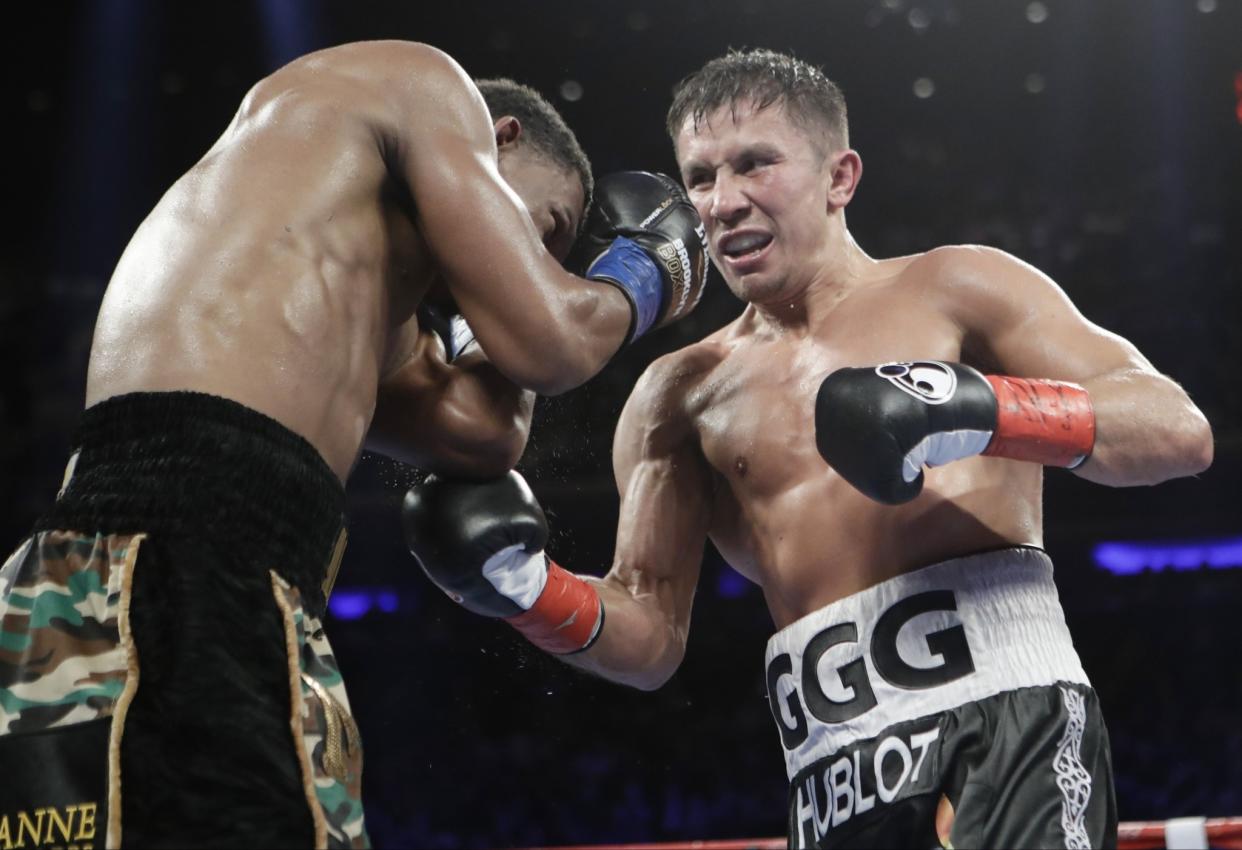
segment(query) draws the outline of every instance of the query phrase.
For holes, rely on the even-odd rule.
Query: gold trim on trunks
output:
[[[347,530],[343,527],[339,532],[323,583],[322,588],[325,601],[329,598],[339,571],[348,540]]]
[[[349,778],[349,757],[353,756],[360,741],[360,732],[352,716],[318,680],[304,672],[300,675],[302,680],[317,696],[324,707],[326,727],[323,762],[324,768],[332,778],[342,783],[347,783]]]

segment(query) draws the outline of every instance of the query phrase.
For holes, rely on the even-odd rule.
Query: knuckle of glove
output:
[[[668,176],[642,171],[626,171],[613,173],[600,178],[596,185],[593,212],[599,213],[601,223],[608,222],[613,228],[612,236],[625,231],[640,231],[659,218],[661,213],[678,201],[686,202],[684,193]]]
[[[688,314],[701,300],[709,267],[705,230],[696,211],[678,182],[664,174],[640,171],[624,171],[606,175],[597,181],[594,201],[583,233],[575,245],[565,266],[577,274],[585,274],[595,260],[608,249],[616,238],[625,237],[635,242],[659,269],[666,290],[654,327],[662,326]]]
[[[490,617],[512,617],[523,609],[497,591],[483,574],[482,567],[490,556],[516,542],[532,553],[543,548],[547,537],[546,519],[525,482],[517,472],[510,472],[507,476],[488,482],[452,481],[433,477],[406,492],[401,509],[401,521],[408,548],[426,575],[453,600],[474,613]]]
[[[959,363],[929,360],[887,363],[871,368],[841,369],[825,378],[816,401],[816,445],[826,462],[855,487],[877,501],[895,505],[919,495],[923,481],[922,465],[937,466],[980,453],[996,426],[996,399],[989,383],[976,369]]]
[[[873,368],[843,368],[828,375],[821,384],[815,403],[815,433],[817,449],[827,464],[857,490],[875,501],[893,505],[911,500],[922,490],[923,474],[908,482],[901,476],[905,453],[917,442],[909,421],[911,414],[918,414],[918,403],[878,378]]]
[[[588,217],[587,233],[609,240],[621,235],[637,239],[654,235],[667,239],[692,237],[701,223],[697,213],[680,186],[666,175],[639,171],[613,173],[601,178],[596,186],[595,201]]]
[[[617,184],[626,190],[617,196],[625,205],[618,204],[608,212],[617,224],[617,233],[631,238],[643,248],[660,268],[669,290],[665,306],[656,323],[659,327],[688,314],[701,299],[708,271],[708,257],[705,232],[697,212],[678,183],[666,175],[647,172],[624,172],[615,176]]]

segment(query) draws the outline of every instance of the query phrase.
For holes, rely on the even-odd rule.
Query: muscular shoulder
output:
[[[632,397],[637,397],[641,401],[648,401],[670,411],[676,410],[690,416],[710,376],[728,357],[729,347],[719,340],[710,337],[701,341],[660,357],[646,369],[636,385]]]
[[[917,278],[923,285],[957,294],[968,295],[974,290],[984,294],[1000,288],[1028,288],[1052,283],[1045,275],[1032,265],[1002,250],[988,246],[963,244],[938,247],[918,256],[907,267],[906,273]]]
[[[454,59],[442,50],[423,43],[394,40],[355,43],[347,46],[350,50],[347,63],[350,71],[362,76],[382,94],[399,116],[407,122],[414,117],[408,114],[408,107],[413,103],[425,109],[439,111],[464,109],[471,112],[483,103],[468,75]]]
[[[450,55],[428,44],[398,40],[378,40],[348,43],[312,52],[295,59],[272,74],[266,80],[286,83],[299,75],[326,80],[336,76],[350,77],[378,90],[391,85],[403,87],[441,84],[465,76],[464,72]],[[305,80],[310,85],[314,80]]]
[[[1033,266],[1002,250],[980,245],[949,245],[931,250],[913,260],[902,273],[909,283],[939,301],[943,310],[966,328],[1014,323],[1036,314],[1052,304],[1062,305],[1067,302],[1064,293],[1049,277]]]
[[[453,58],[437,48],[423,43],[395,40],[348,43],[314,52],[296,59],[262,80],[251,89],[242,105],[242,115],[261,107],[279,96],[294,95],[306,101],[332,105],[344,113],[351,113],[395,131],[430,119],[427,109],[477,109],[481,102],[468,76]]]
[[[627,447],[658,451],[681,443],[693,433],[695,417],[702,406],[703,391],[711,374],[728,355],[723,345],[709,338],[658,358],[642,374],[627,400],[619,422],[615,440],[615,448]]]

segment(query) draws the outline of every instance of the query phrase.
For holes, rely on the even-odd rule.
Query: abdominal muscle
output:
[[[881,505],[864,496],[825,466],[778,494],[741,505],[732,492],[717,501],[712,538],[723,557],[761,587],[778,630],[816,610],[892,577],[955,557],[1016,545],[1042,545],[1040,506],[1041,467],[1010,461],[974,458],[926,472],[924,492],[915,500],[902,506]]]
[[[307,439],[343,481],[357,457],[374,409],[377,384],[397,328],[407,319],[426,285],[426,253],[407,218],[381,199],[387,171],[363,123],[322,104],[298,102],[296,93],[250,109],[250,117],[236,120],[215,147],[168,191],[131,240],[110,281],[97,322],[88,371],[87,406],[124,392],[194,390],[232,399],[274,419]]]

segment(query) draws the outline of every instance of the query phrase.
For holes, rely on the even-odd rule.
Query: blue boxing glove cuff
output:
[[[646,333],[655,322],[661,311],[665,294],[665,287],[659,267],[635,241],[625,237],[617,237],[610,246],[591,263],[584,276],[589,279],[606,281],[619,287],[630,301],[634,312],[634,320],[627,342],[631,342]]]

